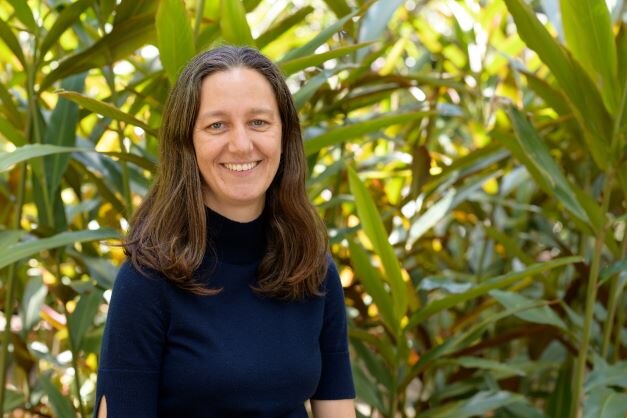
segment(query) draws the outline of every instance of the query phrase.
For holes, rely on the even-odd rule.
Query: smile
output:
[[[236,163],[238,164],[230,163],[223,163],[222,165],[226,168],[232,171],[242,172],[251,170],[257,166],[262,161],[252,161],[254,162],[242,163]]]

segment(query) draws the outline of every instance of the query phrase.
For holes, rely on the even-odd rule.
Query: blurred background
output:
[[[113,280],[124,257],[119,242],[154,176],[157,161],[158,131],[163,104],[180,68],[196,53],[222,43],[253,45],[279,64],[294,95],[304,129],[309,194],[329,228],[332,255],[338,264],[346,297],[359,417],[625,418],[627,411],[626,240],[627,146],[627,7],[623,0],[243,0],[5,0],[0,3],[0,401],[5,416],[86,417],[93,413],[100,343]]]

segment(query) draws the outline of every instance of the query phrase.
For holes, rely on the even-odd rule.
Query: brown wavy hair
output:
[[[325,226],[307,197],[305,185],[306,163],[299,118],[289,90],[279,69],[270,60],[255,49],[244,47],[223,46],[202,53],[193,58],[182,71],[166,102],[160,129],[160,161],[154,183],[132,220],[130,233],[124,245],[126,253],[133,265],[142,272],[146,268],[161,273],[170,281],[179,287],[199,295],[213,295],[221,291],[207,287],[197,280],[195,273],[207,251],[214,252],[207,240],[206,210],[202,190],[203,181],[197,165],[192,139],[193,128],[199,111],[201,82],[211,74],[236,68],[248,68],[256,71],[265,77],[274,91],[282,123],[282,152],[278,171],[266,193],[264,209],[268,217],[267,251],[258,268],[257,285],[252,289],[259,294],[283,300],[294,300],[321,294],[320,287],[327,270],[328,239]]]

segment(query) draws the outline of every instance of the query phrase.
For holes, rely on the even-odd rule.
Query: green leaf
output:
[[[278,64],[280,65],[284,62],[315,54],[316,49],[330,38],[336,33],[341,30],[342,26],[360,12],[360,10],[355,10],[355,11],[345,16],[326,28],[306,44],[296,49],[292,50],[282,57]]]
[[[583,68],[578,64],[550,34],[537,18],[534,11],[522,0],[505,0],[508,9],[514,19],[519,34],[529,48],[536,52],[544,64],[548,66],[552,73],[564,90],[572,103],[581,126],[586,128],[585,140],[596,164],[603,169],[607,168],[609,160],[609,139],[611,135],[611,120],[604,105],[598,90]]]
[[[624,418],[627,413],[627,394],[616,392],[607,388],[603,388],[594,391],[586,396],[584,403],[584,407],[583,418]]]
[[[546,405],[546,413],[551,417],[571,417],[572,399],[572,386],[573,376],[572,361],[567,360],[560,368],[555,386],[548,399]]]
[[[51,373],[45,373],[39,377],[38,383],[40,384],[44,392],[48,398],[48,405],[50,406],[56,417],[74,417],[76,413],[69,399],[64,396],[59,390],[56,385],[51,382]]]
[[[385,410],[380,391],[377,388],[377,382],[372,378],[368,377],[362,367],[353,367],[353,375],[357,397],[365,402],[369,405],[381,411]],[[368,349],[364,347],[363,350],[357,351],[360,353],[359,358],[364,360],[365,356],[361,352]]]
[[[434,360],[442,358],[449,354],[453,353],[454,351],[462,349],[477,341],[488,327],[500,320],[525,310],[537,307],[539,303],[530,303],[529,305],[516,307],[500,312],[489,315],[479,323],[472,326],[466,331],[453,335],[449,338],[445,339],[444,342],[436,346],[420,356],[419,360],[407,373],[404,378],[402,385],[405,386],[428,364]]]
[[[449,295],[441,299],[430,302],[423,308],[413,314],[410,319],[406,327],[410,329],[414,327],[425,319],[434,314],[450,308],[458,304],[478,297],[485,294],[494,289],[502,288],[513,284],[526,277],[531,276],[565,265],[576,263],[582,261],[582,257],[565,257],[545,262],[534,264],[522,270],[508,273],[486,280],[464,293]]]
[[[7,170],[15,164],[35,158],[43,156],[62,153],[81,152],[85,152],[98,153],[96,150],[76,147],[67,147],[44,144],[29,144],[18,148],[11,152],[0,154],[0,172]],[[103,152],[99,153],[105,155],[136,164],[140,167],[151,172],[156,172],[156,161],[134,154],[122,152],[109,151],[111,152]]]
[[[0,117],[0,134],[4,136],[5,138],[16,146],[21,146],[25,144],[26,140],[22,132],[17,129],[10,123],[8,119]]]
[[[122,111],[116,107],[108,103],[88,97],[76,92],[70,91],[60,91],[56,93],[60,95],[60,96],[72,101],[93,112],[116,120],[125,122],[143,129],[148,133],[154,136],[157,136],[157,131],[135,117]]]
[[[376,306],[384,324],[393,335],[398,335],[400,328],[400,322],[396,320],[396,315],[394,309],[394,303],[392,298],[386,290],[380,277],[377,271],[372,265],[365,250],[352,240],[348,240],[349,244],[351,263],[355,271],[357,277],[361,282],[365,290],[372,298],[373,302]]]
[[[16,243],[24,236],[26,232],[22,230],[0,230],[0,248],[5,248]]]
[[[26,62],[24,54],[18,41],[11,29],[4,19],[0,19],[0,37],[8,47],[14,54],[23,67],[26,67]]]
[[[320,87],[327,82],[329,77],[337,70],[337,66],[333,71],[327,70],[322,71],[315,76],[309,79],[304,86],[300,88],[297,92],[293,94],[293,98],[295,105],[298,110],[302,109],[306,102],[311,99],[311,98]]]
[[[478,190],[479,190],[486,181],[499,175],[499,171],[495,171],[480,177],[472,178],[469,182],[458,189],[450,186],[444,196],[436,202],[431,205],[417,220],[413,221],[408,233],[408,238],[406,244],[406,248],[411,248],[415,242],[423,236],[423,234],[432,228],[446,216],[452,213],[453,209],[465,201]]]
[[[103,293],[101,290],[95,289],[88,293],[83,293],[80,297],[75,309],[71,314],[68,314],[68,324],[72,347],[73,352],[76,354],[80,351],[82,342],[86,332],[89,327],[93,322],[95,316],[99,308]]]
[[[160,58],[164,68],[165,69],[172,84],[174,84],[180,71],[195,54],[194,40],[190,17],[188,15],[183,0],[160,0],[156,15],[156,25],[157,43],[160,53]]]
[[[133,16],[114,25],[111,31],[85,50],[70,56],[59,63],[58,67],[45,76],[40,85],[40,91],[47,89],[56,81],[67,77],[71,75],[84,72],[92,68],[103,67],[125,58],[140,47],[153,42],[155,37],[154,14],[149,13],[137,16]]]
[[[26,0],[8,0],[12,6],[18,19],[33,33],[37,33],[39,29],[37,24],[33,16],[31,9]]]
[[[588,73],[591,79],[595,81],[602,93],[606,107],[613,113],[617,107],[617,67],[617,58],[610,14],[605,0],[560,0],[562,22],[567,46],[574,56]]]
[[[290,75],[297,72],[305,69],[309,67],[317,66],[329,60],[342,57],[355,51],[371,44],[371,42],[365,43],[342,47],[326,52],[297,58],[289,60],[282,60],[279,64],[279,66],[286,75]]]
[[[122,0],[115,9],[114,26],[126,21],[142,15],[150,15],[154,16],[159,2],[152,0]]]
[[[2,101],[5,115],[6,115],[8,121],[18,130],[22,131],[25,125],[23,116],[22,115],[14,102],[14,95],[8,91],[8,85],[4,83],[0,83],[0,101]],[[1,25],[1,19],[0,21],[0,27]]]
[[[39,314],[47,294],[47,288],[44,284],[41,276],[35,276],[29,280],[25,288],[22,296],[20,313],[23,326],[23,333],[26,334],[39,320]]]
[[[346,2],[346,0],[324,0],[325,4],[329,7],[338,18],[346,15],[351,12],[351,8]]]
[[[578,201],[575,193],[572,189],[571,185],[551,156],[549,150],[533,127],[521,113],[520,111],[513,107],[509,107],[508,113],[516,134],[516,139],[529,158],[524,162],[531,162],[536,170],[546,179],[552,190],[555,196],[566,208],[570,213],[589,225],[594,228],[586,212]]]
[[[15,164],[34,158],[53,154],[80,151],[80,148],[72,147],[62,147],[53,145],[39,144],[29,144],[18,148],[9,153],[4,153],[0,154],[0,172],[5,171]]]
[[[337,128],[316,137],[305,140],[304,145],[305,152],[307,156],[312,155],[326,147],[342,143],[350,139],[361,136],[365,134],[375,132],[392,125],[402,124],[419,119],[426,116],[434,115],[437,113],[430,111],[416,111],[414,112],[374,117],[373,119],[362,121]]]
[[[259,49],[262,49],[285,33],[291,28],[306,18],[314,9],[312,6],[306,6],[294,12],[285,18],[274,24],[264,32],[257,37],[256,44]]]
[[[222,0],[221,5],[221,12],[220,27],[224,40],[231,44],[241,46],[255,46],[251,31],[246,18],[246,11],[240,1]]]
[[[380,38],[395,12],[406,0],[378,0],[369,9],[360,25],[359,41],[363,42],[378,39]]]
[[[5,388],[5,396],[4,403],[2,406],[3,414],[8,413],[18,408],[23,406],[26,402],[26,398],[24,394],[13,389]]]
[[[525,376],[526,374],[524,370],[520,368],[493,360],[476,357],[471,357],[463,356],[453,360],[455,363],[465,368],[475,368],[485,370],[493,371],[506,374],[507,375],[512,375]]]
[[[480,391],[470,398],[462,401],[451,402],[442,406],[429,409],[427,412],[419,414],[416,418],[468,418],[478,416],[486,416],[486,413],[491,412],[501,407],[518,402],[525,402],[524,396],[504,391]]]
[[[551,325],[563,330],[567,330],[567,326],[555,312],[546,305],[541,307],[527,310],[519,312],[516,316],[521,319],[528,322]],[[494,298],[505,308],[528,305],[531,300],[517,293],[503,291],[496,289],[489,292],[490,296]]]
[[[358,215],[360,219],[362,228],[370,241],[376,254],[381,258],[385,275],[391,287],[391,295],[394,302],[394,310],[396,322],[400,323],[401,319],[405,316],[408,306],[407,287],[402,274],[399,262],[393,248],[389,242],[388,236],[373,199],[365,185],[362,183],[357,174],[351,167],[347,167],[350,189],[355,199],[355,203]]]
[[[93,2],[93,0],[78,0],[67,5],[61,12],[48,32],[43,39],[39,48],[39,57],[44,57],[46,53],[59,39],[62,34],[70,27],[78,21],[80,16]]]
[[[585,393],[592,393],[602,387],[611,386],[619,387],[623,389],[627,389],[627,361],[622,361],[610,366],[596,367],[587,377],[584,386]]]
[[[88,241],[114,239],[118,239],[119,235],[117,231],[109,228],[103,228],[96,230],[85,230],[60,233],[51,237],[20,242],[0,249],[0,269],[5,267],[12,263],[24,258],[33,256],[43,251],[74,244],[79,242]]]
[[[76,130],[79,119],[78,116],[78,106],[74,103],[62,97],[57,102],[55,107],[50,116],[50,119],[44,137],[44,143],[60,146],[74,147],[76,143]],[[44,159],[44,164],[45,174],[47,181],[48,193],[50,196],[54,195],[60,183],[62,177],[67,167],[70,157],[66,152],[59,154],[54,154]],[[86,73],[65,78],[61,84],[62,88],[74,91],[78,94],[78,92],[83,90]]]

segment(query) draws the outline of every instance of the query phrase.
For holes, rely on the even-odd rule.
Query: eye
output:
[[[208,128],[212,130],[218,130],[222,128],[223,128],[224,125],[223,122],[214,122],[209,125]]]
[[[256,128],[261,128],[268,124],[263,120],[257,119],[251,121],[251,125]]]

